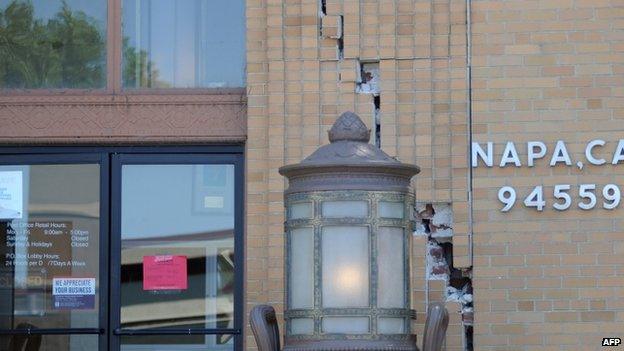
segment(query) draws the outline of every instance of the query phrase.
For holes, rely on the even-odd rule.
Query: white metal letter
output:
[[[493,142],[487,142],[487,154],[477,142],[472,142],[472,166],[473,168],[478,166],[478,158],[480,157],[487,167],[493,167]]]
[[[521,165],[515,146],[513,142],[507,142],[506,146],[501,158],[500,167],[504,167],[509,163],[514,163],[516,167],[520,167]]]
[[[606,145],[604,140],[597,139],[595,140],[590,141],[586,147],[585,152],[586,157],[589,162],[594,165],[601,165],[607,162],[605,159],[596,159],[592,154],[592,149],[596,146],[602,146]]]
[[[528,164],[529,168],[534,166],[534,160],[542,158],[546,155],[547,149],[546,145],[542,142],[536,141],[529,141],[527,144]],[[535,147],[539,148],[539,152],[535,152]]]
[[[569,154],[568,153],[565,144],[562,140],[558,140],[556,144],[550,163],[550,166],[554,166],[558,163],[561,162],[565,162],[565,164],[569,166],[572,165]]]
[[[624,139],[620,139],[617,147],[613,157],[612,164],[615,165],[624,160]]]

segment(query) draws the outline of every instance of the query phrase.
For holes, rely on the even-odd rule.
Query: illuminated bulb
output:
[[[361,289],[361,284],[363,279],[361,271],[355,267],[351,266],[347,266],[340,268],[336,274],[336,284],[340,289],[348,292],[349,291],[357,290]]]

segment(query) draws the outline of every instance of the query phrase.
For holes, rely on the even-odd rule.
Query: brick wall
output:
[[[246,299],[248,310],[257,303],[270,303],[283,312],[284,289],[283,192],[286,183],[276,170],[284,164],[296,163],[327,141],[326,132],[340,112],[354,110],[375,131],[378,112],[382,149],[404,162],[419,164],[423,171],[413,180],[418,203],[451,203],[453,212],[453,267],[473,273],[475,305],[475,350],[538,350],[597,349],[602,336],[624,336],[624,220],[619,218],[623,210],[607,211],[603,209],[555,211],[549,206],[541,213],[522,207],[522,201],[534,185],[545,185],[546,200],[552,202],[552,184],[611,183],[622,185],[623,166],[587,166],[583,171],[567,166],[548,167],[542,159],[534,167],[474,168],[471,181],[469,165],[469,129],[474,142],[494,141],[496,164],[507,140],[516,142],[521,159],[526,159],[526,140],[540,140],[552,148],[556,140],[565,140],[573,160],[582,158],[587,140],[605,138],[611,150],[624,135],[624,74],[624,4],[619,0],[544,0],[492,1],[472,0],[472,126],[468,122],[466,2],[458,0],[326,0],[323,14],[319,2],[300,0],[247,0],[248,88]],[[415,328],[420,337],[427,301],[446,299],[444,281],[427,281],[425,238],[414,237],[413,266],[414,305],[419,313]],[[452,323],[448,333],[447,350],[463,350],[466,342],[458,303],[449,303]],[[379,98],[361,88],[360,64],[377,65]],[[519,199],[511,212],[501,214],[496,192],[503,185],[515,186]],[[256,348],[251,333],[246,329],[247,350]],[[471,212],[473,220],[474,256],[470,255]],[[468,189],[472,182],[472,202],[468,201]]]
[[[475,344],[481,350],[598,350],[603,337],[615,336],[624,337],[624,224],[621,207],[613,211],[602,209],[600,191],[602,186],[611,182],[623,187],[623,165],[588,166],[584,156],[585,145],[592,139],[604,139],[608,144],[597,153],[610,160],[618,140],[624,137],[624,2],[599,0],[555,0],[541,1],[523,0],[519,1],[474,1],[472,17],[473,139],[480,142],[494,141],[495,154],[500,155],[507,141],[515,141],[524,165],[488,168],[480,166],[474,170],[474,244]],[[556,140],[565,140],[572,162],[585,161],[583,170],[563,165],[548,167],[548,160]],[[576,207],[578,184],[593,183],[598,185],[598,206],[592,210],[584,211]],[[569,210],[559,211],[552,209],[554,184],[570,184],[573,203]],[[518,195],[518,202],[509,213],[501,213],[496,191],[503,185],[514,186]],[[536,185],[543,185],[547,204],[543,212],[523,208],[522,201]],[[543,141],[549,148],[547,156],[533,167],[526,167],[527,143],[531,140]]]
[[[465,8],[463,1],[452,0],[436,1],[407,0],[383,1],[326,0],[324,14],[318,1],[298,1],[248,1],[248,87],[247,262],[247,308],[259,303],[271,303],[282,313],[284,292],[283,271],[283,212],[282,193],[286,184],[276,169],[285,164],[296,163],[327,141],[326,132],[340,113],[349,110],[357,113],[375,131],[375,107],[379,109],[381,147],[404,162],[417,163],[424,171],[413,183],[422,199],[457,203],[457,237],[467,236],[467,194],[467,162]],[[361,63],[377,64],[379,76],[379,102],[375,105],[375,94],[361,93],[359,88]],[[467,239],[455,252],[461,264],[469,265]],[[424,300],[415,301],[420,313],[417,323],[422,327],[426,306]],[[423,272],[425,261],[415,261],[415,276]],[[247,331],[247,349],[255,348],[251,334]],[[443,301],[444,287],[440,286],[434,296]],[[414,286],[416,291],[426,289],[419,280]],[[459,325],[455,334],[463,333]],[[453,152],[464,155],[453,158]]]

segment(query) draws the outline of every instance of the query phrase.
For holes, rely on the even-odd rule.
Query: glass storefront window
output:
[[[53,89],[62,88],[81,89],[102,88],[106,86],[107,0],[0,0],[0,84],[0,88],[17,89]]]
[[[5,153],[0,148],[0,350],[82,351],[113,350],[232,350],[242,348],[241,332],[243,320],[242,233],[242,155],[238,148],[224,147],[226,154],[209,153],[213,148],[185,148],[164,146],[151,154],[151,148],[87,148],[77,153],[74,148],[50,147],[37,154],[38,148],[21,148],[16,153]]]
[[[102,292],[100,288],[100,166],[96,164],[56,164],[48,165],[0,166],[0,329],[67,329],[100,327],[100,299]],[[98,346],[98,337],[51,336],[45,335],[42,339],[43,350],[96,350]],[[2,337],[0,350],[10,342],[7,337]]]
[[[74,335],[42,335],[20,336],[14,337],[8,349],[4,348],[0,350],[7,350],[11,351],[15,350],[24,351],[30,350],[45,351],[93,351],[98,350],[98,335],[84,335],[76,334]],[[18,345],[23,344],[25,340],[27,346],[23,349],[18,347]],[[34,347],[39,344],[39,348]]]
[[[122,171],[121,226],[121,327],[125,329],[181,328],[186,329],[234,329],[235,254],[234,249],[234,165],[222,165],[184,164],[180,165],[123,165]],[[170,350],[184,350],[186,345],[201,345],[209,349],[233,349],[233,335],[159,336],[156,330],[155,335],[126,337],[121,340],[121,350],[143,350],[147,346]]]
[[[123,42],[123,85],[127,88],[208,88],[241,87],[245,86],[245,2],[240,0],[224,1],[194,0],[122,0]]]

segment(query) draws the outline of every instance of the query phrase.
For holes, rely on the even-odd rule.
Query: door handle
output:
[[[113,334],[121,336],[144,335],[222,335],[237,335],[241,334],[241,329],[127,329],[117,328],[113,330]]]

